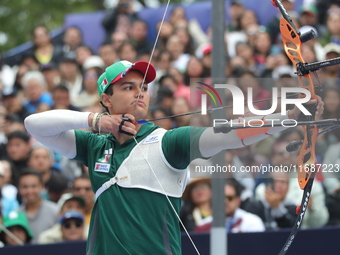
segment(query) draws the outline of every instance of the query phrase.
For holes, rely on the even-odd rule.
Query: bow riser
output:
[[[310,168],[314,166],[317,162],[315,152],[316,139],[319,132],[318,128],[315,124],[314,126],[303,126],[302,128],[304,132],[304,141],[301,147],[298,158],[298,182],[301,189],[305,189],[306,186],[311,176],[311,172]],[[302,56],[301,47],[302,43],[300,37],[297,32],[287,20],[281,17],[280,24],[280,30],[282,35],[282,39],[285,47],[285,51],[287,55],[293,63],[295,67],[300,63],[305,63],[305,62]],[[307,74],[302,76],[298,76],[298,81],[300,87],[308,90],[311,94],[311,99],[317,99],[312,78],[310,74]],[[308,108],[312,115],[313,116],[305,116],[306,119],[313,122],[316,109],[316,105],[310,105]],[[303,95],[298,96],[303,98]]]

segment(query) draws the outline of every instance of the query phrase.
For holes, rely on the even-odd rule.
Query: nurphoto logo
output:
[[[253,102],[253,87],[247,87],[247,102],[245,98],[243,91],[235,85],[225,84],[216,84],[214,87],[204,83],[198,82],[203,87],[196,87],[206,93],[201,95],[201,114],[206,116],[208,109],[207,96],[208,94],[217,109],[223,109],[221,97],[215,89],[228,89],[230,92],[233,100],[233,115],[245,115],[245,101],[247,104],[249,112],[256,116],[264,116],[272,114],[277,110],[278,104],[278,91],[281,95],[281,115],[286,115],[287,109],[287,105],[294,105],[299,108],[304,115],[310,116],[311,114],[305,107],[303,104],[307,102],[311,99],[311,94],[309,90],[298,87],[282,87],[280,88],[272,87],[272,104],[270,108],[265,110],[259,110],[254,107],[255,102]],[[266,123],[263,120],[260,124],[258,119],[248,120],[247,124],[244,120],[241,124],[239,119],[235,124],[231,120],[223,119],[213,119],[213,126],[230,123],[228,124],[232,126],[233,124],[254,127],[260,127]],[[290,127],[295,126],[292,122],[296,123],[295,120],[288,119],[281,121],[281,125],[285,127]],[[293,98],[288,98],[290,93],[299,93],[305,97]],[[268,120],[267,118],[266,121],[272,122],[273,127],[276,119]],[[217,102],[221,105],[219,107]],[[213,108],[208,110],[214,110]]]

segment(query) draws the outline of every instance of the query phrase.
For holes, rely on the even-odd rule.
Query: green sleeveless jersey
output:
[[[147,255],[154,254],[160,255],[181,254],[181,236],[179,222],[165,195],[147,190],[136,188],[123,188],[115,184],[101,194],[98,198],[93,208],[87,245],[87,255],[128,255],[143,254]],[[93,191],[95,192],[107,181],[114,176],[121,164],[125,160],[136,145],[135,139],[131,139],[122,144],[118,143],[112,134],[102,136],[88,132],[75,130],[77,154],[74,159],[82,162],[88,167]],[[201,157],[198,147],[199,139],[205,128],[183,127],[166,132],[162,140],[162,148],[165,157],[172,167],[185,171],[191,160]],[[158,127],[148,122],[142,126],[135,138],[139,143]],[[168,197],[178,214],[181,206],[181,198]]]

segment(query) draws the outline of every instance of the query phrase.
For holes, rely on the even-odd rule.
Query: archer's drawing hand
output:
[[[136,127],[136,126],[129,121],[123,121],[123,116],[121,115],[103,115],[97,123],[96,128],[99,131],[105,133],[112,133],[117,139],[124,134],[120,132],[119,126],[122,124],[121,129],[122,130],[129,133],[133,135],[137,134]],[[129,119],[133,122],[135,121],[135,117],[133,115],[129,114],[125,114],[124,117]]]

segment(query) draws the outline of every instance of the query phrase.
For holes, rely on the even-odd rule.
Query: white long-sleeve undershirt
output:
[[[27,130],[36,140],[69,158],[74,158],[77,154],[76,147],[75,134],[74,129],[89,128],[88,121],[89,112],[79,112],[67,110],[53,110],[45,112],[31,115],[25,119],[25,125]],[[218,153],[223,150],[243,147],[250,144],[257,142],[267,137],[272,134],[279,132],[285,129],[285,127],[272,127],[264,134],[259,135],[241,140],[234,130],[226,134],[222,133],[215,134],[213,128],[207,128],[200,137],[199,146],[202,156],[206,157],[210,157]],[[275,123],[280,123],[282,120],[289,119],[287,115],[273,114],[265,117],[264,120],[271,120],[276,119]],[[251,119],[262,119],[264,116],[252,116],[254,117],[245,118],[245,122]]]
[[[88,122],[88,117],[91,112],[81,112],[66,110],[53,110],[36,114],[32,114],[25,119],[25,126],[27,130],[36,140],[60,153],[65,156],[69,158],[74,158],[76,155],[76,147],[75,134],[74,129],[87,128],[89,127]]]
[[[264,134],[257,135],[249,138],[242,139],[237,136],[235,129],[226,134],[222,133],[214,133],[213,128],[209,128],[203,132],[200,138],[199,145],[200,151],[202,156],[206,157],[210,157],[218,153],[223,150],[230,149],[240,148],[254,143],[264,139],[271,135],[287,129],[287,127],[272,127]],[[257,116],[248,117],[244,119],[246,124],[250,120],[262,120],[264,117],[264,121],[268,121],[269,124],[278,124],[285,120],[289,119],[288,115],[282,115],[280,113],[264,116]],[[232,123],[237,123],[237,121],[233,121]]]

